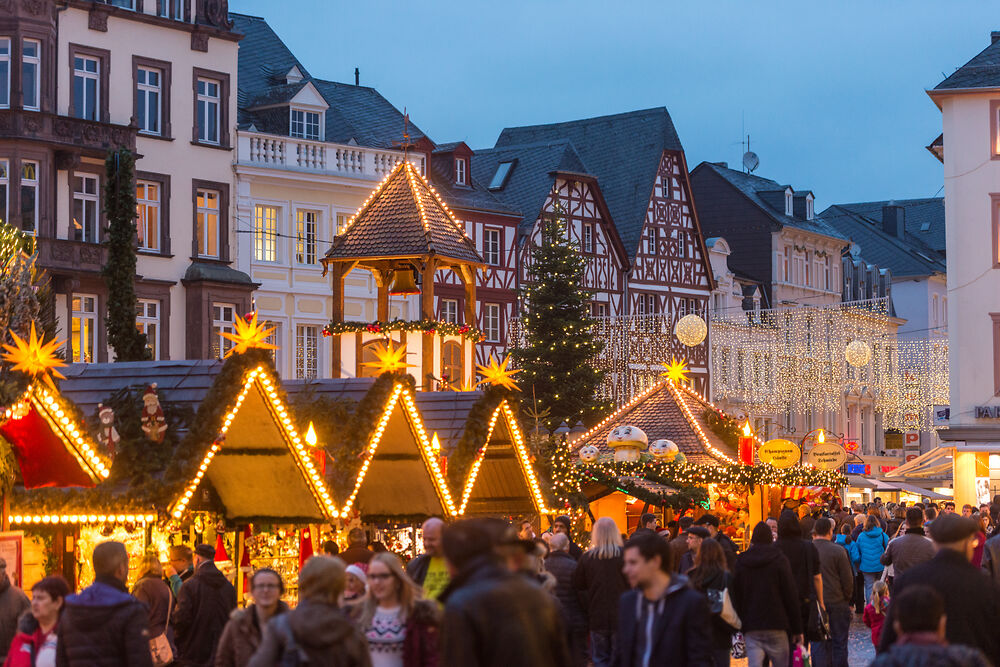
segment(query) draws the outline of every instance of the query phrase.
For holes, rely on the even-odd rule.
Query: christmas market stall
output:
[[[77,365],[68,369],[60,390],[82,415],[75,427],[95,433],[113,461],[107,481],[92,489],[16,489],[11,505],[12,525],[53,530],[63,538],[56,548],[61,572],[84,585],[93,576],[87,559],[94,544],[110,538],[125,541],[135,564],[145,552],[156,552],[165,563],[169,545],[215,543],[218,559],[242,589],[243,577],[236,578],[236,572],[268,564],[284,574],[293,600],[300,559],[313,553],[313,536],[320,524],[328,524],[339,515],[320,472],[325,455],[312,449],[295,428],[268,352],[239,345],[226,361],[164,361]],[[237,329],[257,328],[256,319],[242,323]]]

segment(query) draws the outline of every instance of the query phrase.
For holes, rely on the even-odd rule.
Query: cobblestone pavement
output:
[[[855,615],[852,621],[848,645],[850,667],[867,667],[875,657],[875,652],[871,640],[870,630],[863,622],[860,615]],[[731,661],[732,667],[747,667],[746,659]]]

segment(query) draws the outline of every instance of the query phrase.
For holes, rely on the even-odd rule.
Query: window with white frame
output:
[[[828,290],[832,290],[831,277],[831,260],[828,254],[824,259],[823,269],[824,275],[824,289]]]
[[[789,216],[793,215],[793,195],[791,191],[785,191],[785,215]]]
[[[97,315],[97,297],[93,295],[73,294],[71,301],[71,361],[82,363],[91,363],[95,362]]]
[[[318,211],[299,209],[296,213],[296,263],[312,265],[316,263],[316,240],[317,228],[320,215]]]
[[[9,162],[6,160],[0,160],[0,221],[9,222],[8,213],[9,191]]]
[[[658,245],[658,229],[655,227],[649,227],[647,230],[647,254],[654,255],[657,253]]]
[[[483,239],[483,256],[487,264],[495,266],[499,266],[501,262],[501,230],[493,228],[485,228]]]
[[[451,323],[458,323],[458,301],[455,299],[443,299],[441,305],[442,317],[443,321]]]
[[[810,195],[806,197],[806,220],[814,220],[814,198]]]
[[[346,229],[350,219],[352,215],[345,213],[336,213],[336,234],[339,235],[343,233]]]
[[[160,16],[176,20],[184,20],[184,0],[160,0],[159,11]]]
[[[458,185],[467,185],[467,163],[465,158],[455,158],[455,180]]]
[[[321,140],[321,125],[320,121],[321,117],[320,113],[292,108],[290,114],[290,136],[312,140]]]
[[[582,251],[588,253],[593,252],[593,223],[584,222],[582,226],[581,247]]]
[[[947,327],[948,323],[948,298],[943,296],[942,301],[942,325]]]
[[[500,305],[488,303],[483,305],[483,332],[487,342],[500,342]]]
[[[236,305],[227,303],[213,303],[212,308],[213,317],[212,324],[212,331],[210,345],[211,358],[223,358],[234,345],[233,341],[221,335],[225,333],[233,334],[235,330]]]
[[[271,357],[276,369],[279,373],[283,370],[281,362],[281,357],[278,353],[282,348],[282,326],[281,322],[276,322],[268,320],[266,323],[267,328],[272,329],[272,333],[265,338],[266,343],[276,346],[276,349],[269,350]]]
[[[0,108],[9,108],[10,104],[11,45],[11,41],[9,37],[0,37]]]
[[[219,245],[219,191],[209,190],[198,189],[196,199],[196,232],[198,248],[198,255],[202,257],[218,258],[220,254]]]
[[[937,326],[939,323],[939,296],[935,293],[932,297],[932,313],[931,322],[932,326]]]
[[[791,268],[790,264],[791,260],[791,250],[789,246],[784,246],[782,258],[782,273],[783,281],[787,282],[791,282]]]
[[[158,250],[160,246],[160,233],[161,187],[159,183],[139,180],[136,184],[137,218],[136,227],[138,248],[145,250]]]
[[[37,111],[40,107],[41,44],[39,40],[25,39],[22,42],[22,77],[21,81],[23,108]]]
[[[160,301],[148,299],[136,299],[136,326],[139,332],[146,335],[146,347],[150,351],[153,360],[159,360],[160,342]]]
[[[99,120],[100,70],[100,62],[97,58],[80,55],[74,55],[73,101],[73,116],[87,120]]]
[[[162,71],[158,69],[142,66],[137,68],[137,88],[136,92],[138,121],[139,131],[147,134],[160,135],[161,128]]]
[[[296,325],[295,365],[295,378],[300,379],[312,379],[317,377],[318,369],[318,355],[319,327],[315,325]]]
[[[607,317],[607,305],[602,302],[594,302],[592,305],[592,315],[595,317]]]
[[[657,297],[654,293],[645,295],[646,305],[646,314],[651,315],[657,314],[659,311],[659,302]]]
[[[23,232],[34,234],[37,228],[39,208],[38,194],[39,188],[39,163],[31,161],[21,161],[20,205],[21,228]]]
[[[254,211],[254,260],[268,262],[276,262],[278,258],[277,240],[278,226],[278,207],[263,205],[256,205]]]
[[[804,284],[807,286],[812,286],[812,255],[809,250],[804,252]]]
[[[221,85],[218,80],[203,78],[197,78],[197,112],[198,140],[205,143],[216,144],[220,143],[220,93]]]
[[[73,240],[91,243],[99,243],[99,201],[97,176],[93,175],[82,174],[74,176],[73,203]]]

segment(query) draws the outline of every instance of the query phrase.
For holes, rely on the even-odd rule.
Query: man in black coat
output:
[[[59,638],[56,648],[56,663],[58,667],[153,667],[149,644],[148,611],[145,605],[129,595],[125,583],[128,572],[128,555],[124,544],[112,541],[99,544],[94,550],[92,559],[96,581],[80,593],[67,596],[59,623]]]
[[[690,667],[711,667],[713,663],[710,639],[710,617],[706,598],[688,585],[687,576],[673,573],[672,552],[667,541],[656,535],[640,535],[629,540],[624,549],[625,573],[633,589],[622,594],[619,606],[619,631],[613,664],[619,667],[650,667],[675,664]]]
[[[572,537],[571,519],[566,515],[560,515],[554,520],[552,528],[553,533],[561,533],[567,536],[569,543],[568,554],[575,560],[579,559],[583,552],[582,548],[573,542]]]
[[[578,595],[573,585],[573,581],[578,562],[568,552],[570,541],[565,534],[555,533],[549,542],[550,552],[544,563],[546,571],[556,579],[555,596],[561,605],[573,664],[581,667],[585,667],[587,663],[586,653],[587,641],[587,620]]]
[[[893,598],[898,597],[907,587],[918,584],[930,586],[942,596],[947,619],[946,636],[949,643],[966,645],[978,648],[995,664],[1000,664],[1000,641],[996,632],[1000,624],[1000,587],[980,569],[973,566],[970,561],[978,543],[976,522],[954,513],[943,513],[934,520],[930,528],[931,537],[938,549],[937,554],[929,561],[912,567],[894,580]],[[894,605],[890,604],[879,645],[879,652],[887,650],[896,640]]]
[[[442,665],[460,665],[465,667],[567,667],[571,665],[565,632],[556,601],[526,577],[511,572],[502,566],[498,553],[500,535],[489,519],[468,519],[446,526],[442,538],[442,545],[452,576],[449,586],[438,599],[445,605],[440,642]]]
[[[764,522],[759,522],[753,529],[749,549],[737,557],[733,581],[730,593],[733,604],[742,624],[749,664],[754,665],[762,664],[763,656],[767,656],[773,665],[785,665],[789,663],[789,635],[795,643],[803,640],[803,627],[797,591],[788,559],[773,543],[771,528]]]
[[[215,551],[210,545],[201,544],[196,547],[194,554],[195,574],[181,586],[173,619],[177,649],[177,665],[185,667],[210,667],[214,662],[216,646],[231,613],[236,606],[236,593],[234,587],[218,569],[214,562]]]

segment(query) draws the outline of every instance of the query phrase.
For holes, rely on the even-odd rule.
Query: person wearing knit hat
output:
[[[345,589],[343,595],[343,602],[350,603],[358,600],[362,598],[366,592],[367,588],[367,577],[364,564],[354,563],[347,566],[346,571]]]
[[[909,587],[920,585],[930,586],[943,598],[945,615],[947,619],[946,637],[949,644],[962,644],[980,649],[993,664],[1000,664],[1000,636],[995,632],[1000,623],[1000,587],[979,569],[971,564],[971,558],[978,544],[977,525],[973,520],[954,513],[942,513],[929,525],[930,536],[938,550],[932,559],[908,569],[894,580],[894,600]],[[880,653],[889,649],[897,640],[895,605],[893,603],[886,618],[879,647]]]
[[[803,627],[797,592],[788,558],[774,545],[770,527],[764,522],[757,522],[752,531],[750,548],[737,556],[730,593],[733,604],[742,624],[749,667],[759,667],[767,656],[773,665],[788,665],[791,647],[788,640],[791,635],[793,645],[803,641]]]
[[[233,610],[237,607],[235,588],[215,564],[216,548],[208,544],[198,544],[194,550],[195,574],[181,586],[173,614],[173,621],[177,651],[177,662],[182,665],[197,665],[206,666],[213,663],[217,644]]]

